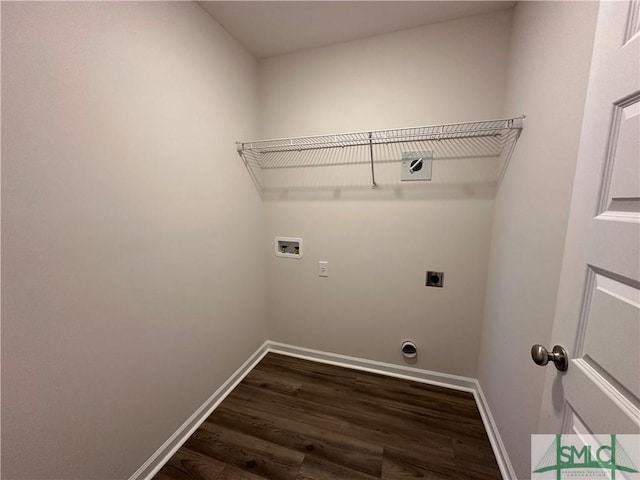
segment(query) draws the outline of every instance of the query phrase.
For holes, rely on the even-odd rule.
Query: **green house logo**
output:
[[[553,479],[557,480],[570,479],[585,479],[606,478],[612,480],[640,479],[640,473],[637,466],[640,461],[640,444],[638,435],[532,435],[532,480]]]

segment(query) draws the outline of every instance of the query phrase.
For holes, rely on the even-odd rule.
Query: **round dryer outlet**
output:
[[[416,345],[413,341],[407,340],[402,343],[401,347],[401,351],[404,357],[408,358],[412,358],[416,357],[417,353],[417,347]]]

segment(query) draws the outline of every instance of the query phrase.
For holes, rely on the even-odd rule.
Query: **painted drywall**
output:
[[[2,442],[3,478],[127,479],[221,384],[266,339],[264,311],[264,267],[261,201],[236,154],[233,139],[257,134],[257,63],[195,3],[125,2],[2,2]]]
[[[518,477],[530,479],[530,434],[536,433],[546,370],[533,364],[529,353],[532,345],[538,343],[549,346],[573,181],[597,12],[597,4],[584,2],[519,2],[514,13],[504,114],[527,112],[526,125],[496,198],[486,304],[478,377]]]
[[[286,181],[265,194],[266,233],[262,243],[267,260],[270,339],[305,347],[400,364],[404,362],[400,352],[401,339],[412,338],[420,348],[415,367],[475,377],[484,300],[497,164],[486,159],[454,159],[435,163],[433,183],[404,185],[389,183],[392,173],[399,174],[400,164],[381,165],[380,188],[371,190],[368,165],[355,165],[354,169],[308,168],[296,175],[283,168]],[[497,118],[501,117],[512,11],[507,10],[259,61],[261,137],[265,138],[332,133]],[[303,237],[305,254],[301,260],[275,257],[273,239],[277,236]],[[445,288],[425,288],[426,270],[445,271]],[[329,261],[329,278],[320,278],[317,274],[318,260]],[[383,159],[400,160],[403,148],[386,152]],[[323,159],[329,162],[347,153],[332,153]]]

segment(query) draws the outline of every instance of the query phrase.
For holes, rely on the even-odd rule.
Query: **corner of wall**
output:
[[[529,354],[531,345],[549,341],[554,313],[583,111],[597,14],[597,4],[589,2],[519,2],[514,11],[504,107],[506,114],[525,113],[527,117],[524,130],[496,197],[488,278],[478,376],[516,474],[521,478],[529,478],[530,434],[536,433],[545,373],[532,363]]]

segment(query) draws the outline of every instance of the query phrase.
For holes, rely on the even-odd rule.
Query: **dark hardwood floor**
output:
[[[444,388],[347,369],[270,353],[256,366],[159,472],[153,480],[357,480],[382,479],[393,480],[421,478],[439,480],[479,480],[502,479],[472,394]]]

